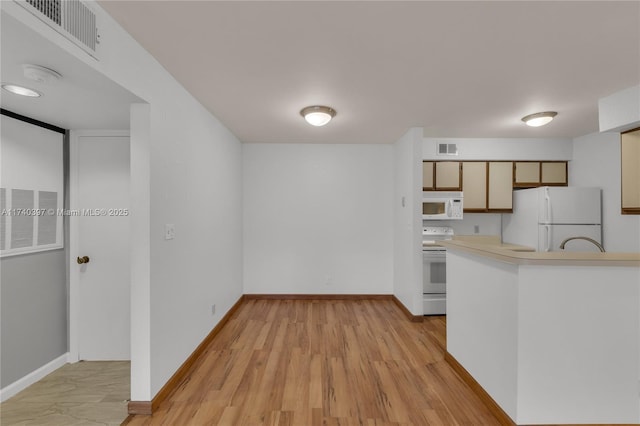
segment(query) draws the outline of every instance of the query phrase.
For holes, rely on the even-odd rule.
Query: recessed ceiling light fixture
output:
[[[329,107],[325,106],[310,106],[302,109],[300,113],[308,123],[314,126],[323,126],[327,124],[336,114],[335,110]]]
[[[32,89],[12,84],[2,84],[1,87],[5,90],[14,94],[29,97],[38,97],[42,96],[42,94]]]
[[[557,112],[551,111],[543,112],[528,115],[522,118],[522,121],[529,126],[534,127],[539,127],[547,124],[552,121],[557,114]]]

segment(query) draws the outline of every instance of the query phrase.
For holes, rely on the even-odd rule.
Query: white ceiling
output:
[[[129,129],[129,104],[142,101],[140,99],[66,52],[50,41],[37,34],[6,13],[2,11],[0,28],[1,54],[0,75],[3,83],[12,83],[26,86],[40,91],[44,95],[39,98],[27,98],[4,91],[0,91],[0,103],[4,109],[66,129]],[[35,64],[55,70],[63,76],[60,80],[47,84],[38,83],[24,77],[22,64]]]
[[[101,5],[156,58],[166,69],[244,142],[387,143],[396,141],[410,126],[424,127],[425,136],[448,137],[575,137],[598,131],[597,99],[640,83],[640,1],[459,2],[455,1],[284,1],[100,1]],[[299,109],[318,103],[336,108],[338,116],[325,128],[312,128],[299,117]],[[544,128],[528,128],[519,120],[525,115],[546,110],[559,111],[556,120]]]

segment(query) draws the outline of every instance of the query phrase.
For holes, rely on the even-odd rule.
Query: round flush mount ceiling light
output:
[[[30,64],[23,64],[22,67],[24,76],[29,79],[35,81],[39,83],[50,83],[59,79],[62,77],[59,73],[54,70],[42,66]]]
[[[38,97],[42,96],[42,94],[32,89],[12,84],[2,84],[1,87],[5,90],[14,94],[29,97]]]
[[[323,126],[327,124],[336,114],[335,110],[329,107],[325,106],[310,106],[302,109],[300,113],[308,123],[314,126]]]
[[[539,127],[547,124],[552,121],[557,114],[557,112],[551,111],[543,112],[528,115],[522,118],[522,121],[529,126],[534,127]]]

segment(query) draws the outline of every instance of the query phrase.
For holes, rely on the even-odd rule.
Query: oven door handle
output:
[[[446,259],[446,252],[444,251],[423,251],[423,256],[426,260],[433,261],[445,261]]]

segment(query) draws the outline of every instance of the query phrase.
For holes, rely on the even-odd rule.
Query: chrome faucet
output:
[[[567,242],[572,240],[579,239],[587,241],[597,246],[600,251],[601,252],[605,252],[604,248],[601,244],[589,237],[578,236],[576,237],[572,237],[568,238],[561,242],[559,248],[563,250],[564,250],[565,246]]]

